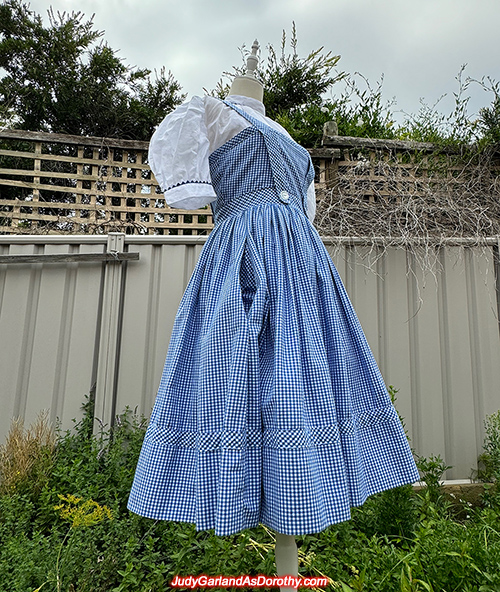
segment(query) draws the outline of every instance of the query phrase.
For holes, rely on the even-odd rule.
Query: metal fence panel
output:
[[[0,360],[1,392],[0,437],[3,441],[12,417],[20,416],[31,422],[41,409],[50,409],[51,419],[59,417],[64,427],[70,427],[72,418],[79,416],[84,395],[89,393],[94,359],[96,329],[99,312],[99,301],[102,266],[94,263],[69,263],[53,265],[45,263],[0,265],[0,323],[1,351]],[[65,237],[65,244],[46,244],[38,241],[33,244],[0,243],[0,255],[72,252],[89,253],[102,252],[106,244],[106,237],[101,238],[101,244],[90,244]]]
[[[63,236],[0,237],[0,254],[137,252],[139,261],[0,264],[0,364],[1,390],[0,439],[4,439],[12,416],[22,416],[30,423],[40,409],[49,408],[52,418],[59,417],[63,428],[71,428],[71,418],[79,418],[84,395],[94,391],[97,417],[108,424],[128,405],[149,416],[159,383],[177,307],[204,242],[204,237],[140,236]],[[348,241],[339,248],[327,245],[346,287],[387,384],[399,389],[396,407],[404,418],[415,451],[422,455],[439,454],[453,467],[445,477],[449,479],[468,478],[482,448],[484,417],[500,408],[500,340],[494,252],[497,244],[492,240],[489,247],[445,246],[436,252],[442,271],[424,274],[411,253],[393,247],[385,251],[352,246]]]

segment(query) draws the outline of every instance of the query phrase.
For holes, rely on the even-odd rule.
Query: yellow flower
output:
[[[107,519],[112,520],[113,518],[111,510],[106,506],[102,506],[92,500],[84,500],[71,494],[65,496],[58,494],[59,499],[66,503],[54,506],[54,510],[58,511],[63,519],[71,523],[71,527],[74,528],[81,526],[91,526]]]

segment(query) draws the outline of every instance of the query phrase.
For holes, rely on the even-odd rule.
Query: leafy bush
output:
[[[292,30],[290,44],[292,52],[287,54],[286,47],[286,34],[283,30],[279,59],[272,45],[268,45],[268,58],[265,66],[261,67],[259,74],[264,87],[264,102],[268,116],[274,119],[285,113],[293,115],[295,111],[307,105],[322,105],[322,94],[330,89],[334,83],[343,78],[343,74],[331,76],[331,72],[340,59],[340,55],[332,55],[331,52],[324,53],[322,47],[312,52],[305,58],[298,57],[297,48],[297,39],[295,23],[292,23]]]
[[[485,428],[485,437],[483,445],[483,452],[478,459],[478,464],[477,477],[485,483],[482,497],[482,501],[485,506],[500,511],[500,411],[487,416],[484,422]]]
[[[230,575],[274,573],[274,534],[263,526],[230,536],[218,537],[211,531],[196,532],[194,525],[145,519],[128,511],[126,505],[145,429],[145,420],[127,409],[117,418],[113,428],[103,426],[98,435],[92,435],[93,415],[92,404],[86,401],[84,418],[70,431],[57,433],[56,445],[42,480],[22,480],[0,493],[0,592],[33,592],[40,588],[44,592],[164,592],[175,574],[226,574]],[[429,491],[438,486],[444,467],[438,456],[418,461],[427,487],[417,495],[409,485],[386,491],[369,498],[362,507],[352,509],[352,520],[331,526],[318,534],[297,537],[300,572],[305,575],[326,575],[332,584],[325,590],[380,592],[459,590],[485,592],[500,588],[500,519],[498,507],[468,509],[470,520],[453,520],[444,504]]]
[[[421,479],[426,485],[430,499],[433,503],[437,503],[441,498],[441,480],[444,472],[452,467],[445,464],[440,455],[436,456],[432,455],[427,458],[423,457],[419,457],[416,463],[421,475]]]
[[[484,481],[500,481],[500,411],[487,416],[484,422],[485,428],[485,438],[483,446],[484,452],[479,458],[482,467],[479,472],[479,478]]]
[[[382,81],[373,89],[365,78],[359,74],[355,76],[338,76],[345,82],[345,90],[339,95],[332,99],[325,99],[318,101],[309,101],[292,109],[283,109],[275,115],[276,120],[284,127],[297,142],[307,147],[320,147],[322,139],[324,124],[329,121],[336,121],[339,135],[346,136],[395,139],[396,133],[390,109],[392,104],[384,104],[382,96]]]
[[[482,132],[484,144],[492,144],[498,147],[500,144],[500,83],[496,82],[491,79],[488,79],[488,83],[481,82],[482,86],[488,91],[493,92],[494,97],[491,106],[479,109],[479,126]]]
[[[264,85],[264,99],[267,115],[276,120],[287,130],[296,141],[307,147],[317,147],[321,145],[324,122],[336,121],[339,135],[346,136],[406,140],[429,142],[461,151],[499,145],[500,137],[500,85],[491,78],[475,80],[465,75],[466,65],[461,67],[456,77],[458,89],[453,92],[454,104],[449,113],[440,112],[440,105],[444,95],[431,105],[422,100],[420,110],[415,114],[403,114],[403,122],[396,123],[395,111],[396,99],[386,101],[383,97],[383,76],[374,87],[361,73],[348,74],[334,70],[341,58],[326,51],[322,47],[301,58],[297,52],[297,35],[294,22],[290,39],[290,51],[287,52],[285,30],[278,53],[270,43],[267,48],[267,60],[261,66],[260,78]],[[478,118],[467,110],[470,99],[468,92],[472,85],[479,85],[492,96],[492,105],[480,109]],[[230,85],[220,82],[212,93],[223,98],[227,93]],[[225,73],[229,77],[242,73],[242,68],[233,67],[233,73]],[[343,89],[339,91],[339,83],[343,83]]]

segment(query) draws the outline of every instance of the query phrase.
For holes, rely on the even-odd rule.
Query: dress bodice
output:
[[[244,129],[212,153],[209,157],[210,173],[213,187],[217,195],[217,200],[213,206],[216,222],[230,213],[234,214],[255,205],[267,202],[274,202],[289,206],[307,214],[307,190],[314,178],[314,172],[309,153],[289,137],[264,124],[233,104],[224,102],[249,121],[253,125]]]
[[[171,207],[190,210],[200,208],[217,201],[217,191],[213,188],[210,168],[219,158],[221,169],[224,158],[230,162],[230,155],[226,151],[244,138],[251,142],[243,132],[248,128],[256,127],[270,138],[269,133],[273,129],[285,152],[285,158],[277,156],[275,170],[280,167],[280,159],[285,168],[289,168],[286,159],[295,151],[304,152],[300,157],[306,164],[309,160],[305,150],[297,146],[279,124],[266,117],[264,106],[256,100],[238,96],[231,96],[224,102],[214,97],[193,97],[193,98],[169,113],[159,125],[151,139],[148,154],[148,161],[164,195],[165,202]],[[311,182],[307,189],[307,214],[310,221],[314,220],[316,205],[313,177],[309,175]],[[236,163],[231,159],[232,169],[225,172],[238,177],[240,171],[250,163]],[[209,155],[216,153],[209,164]],[[228,143],[224,150],[217,151]],[[230,142],[237,136],[236,143]]]

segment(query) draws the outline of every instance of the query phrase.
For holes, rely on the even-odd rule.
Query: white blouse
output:
[[[166,202],[171,208],[198,209],[215,200],[216,196],[211,183],[208,156],[242,130],[251,125],[249,121],[218,99],[210,96],[200,97],[194,96],[191,100],[181,105],[166,116],[156,129],[150,141],[148,157],[150,166],[164,193]],[[264,105],[255,99],[231,94],[226,100],[238,105],[253,117],[288,136],[288,132],[282,126],[265,116]],[[314,219],[316,207],[314,181],[307,190],[307,214],[312,223]]]

